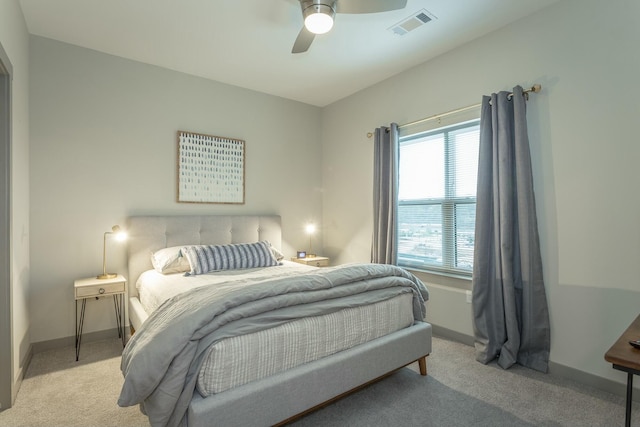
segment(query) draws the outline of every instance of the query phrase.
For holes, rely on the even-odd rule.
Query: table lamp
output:
[[[308,235],[309,233],[309,249],[306,255],[308,257],[314,258],[316,255],[312,253],[312,237],[316,230],[316,228],[315,224],[311,223],[310,223],[306,225],[305,230]]]
[[[126,239],[126,233],[121,229],[119,225],[114,225],[111,231],[104,232],[103,243],[103,273],[97,276],[96,275],[97,279],[111,279],[117,277],[117,273],[106,273],[106,239],[108,234],[114,234],[117,241],[122,241]]]

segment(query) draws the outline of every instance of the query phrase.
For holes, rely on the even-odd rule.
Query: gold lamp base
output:
[[[117,277],[117,274],[113,273],[107,273],[103,274],[96,276],[97,279],[112,279]]]

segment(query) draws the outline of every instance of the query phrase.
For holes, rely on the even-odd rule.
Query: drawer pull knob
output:
[[[99,294],[103,294],[105,293],[105,289],[104,288],[100,288],[99,290]]]

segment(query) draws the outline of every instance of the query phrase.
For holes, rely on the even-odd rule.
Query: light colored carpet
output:
[[[525,426],[608,427],[624,425],[625,398],[547,374],[543,374],[517,365],[505,371],[495,364],[483,365],[475,361],[473,347],[442,339],[433,338],[433,353],[427,359],[428,377],[421,377],[416,368],[400,370],[394,375],[328,407],[315,412],[292,424],[296,427],[311,426],[345,426],[354,427],[377,426],[395,426],[498,427]],[[632,425],[640,427],[640,403],[633,406]]]
[[[34,355],[13,407],[0,413],[0,426],[22,427],[53,426],[65,427],[78,426],[149,426],[147,417],[140,412],[138,407],[120,408],[116,403],[123,381],[120,371],[121,342],[116,338],[111,340],[82,343],[79,362],[75,362],[75,347],[51,350]]]
[[[624,398],[517,366],[505,371],[493,365],[485,366],[474,361],[472,347],[434,337],[433,352],[427,363],[429,375],[423,378],[412,369],[404,369],[380,382],[294,422],[292,426],[492,426],[622,426],[624,422]],[[0,413],[0,426],[122,426],[133,427],[150,425],[137,407],[119,408],[116,403],[122,383],[122,377],[119,370],[121,346],[117,339],[83,343],[79,362],[75,362],[75,351],[73,347],[48,351],[34,356],[14,406]],[[640,426],[640,405],[635,403],[633,413],[633,425]]]

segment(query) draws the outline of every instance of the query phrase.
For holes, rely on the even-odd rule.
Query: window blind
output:
[[[475,211],[479,130],[479,107],[474,106],[459,112],[429,119],[401,128],[399,163],[398,224],[398,263],[402,265],[441,272],[470,275],[472,270],[475,223]]]

